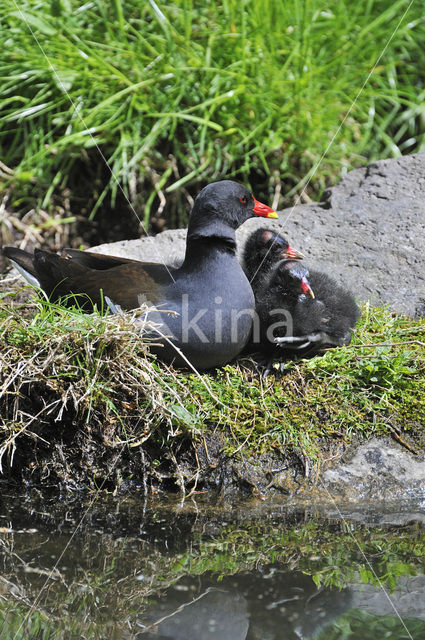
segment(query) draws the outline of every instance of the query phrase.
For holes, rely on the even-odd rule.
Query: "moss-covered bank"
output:
[[[89,315],[40,302],[28,302],[28,290],[19,293],[15,282],[4,279],[0,310],[0,360],[1,470],[4,480],[65,488],[103,488],[111,491],[172,489],[183,491],[244,488],[255,493],[271,487],[295,491],[305,476],[314,479],[327,462],[342,453],[347,443],[375,435],[390,435],[411,451],[423,451],[425,443],[425,320],[413,320],[386,310],[365,306],[352,346],[331,350],[321,357],[286,363],[286,372],[262,380],[252,359],[247,357],[212,373],[200,375],[178,371],[155,361],[128,318]]]

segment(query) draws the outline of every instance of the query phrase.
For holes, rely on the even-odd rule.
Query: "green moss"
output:
[[[324,440],[339,438],[348,441],[355,435],[366,437],[393,433],[395,428],[410,433],[423,446],[425,418],[425,402],[423,398],[425,387],[425,320],[413,320],[384,309],[373,309],[366,305],[352,345],[327,351],[324,355],[289,363],[284,375],[269,376],[263,383],[251,363],[242,361],[235,365],[228,365],[214,375],[204,375],[201,380],[191,373],[183,378],[192,396],[196,398],[195,406],[201,407],[204,427],[220,425],[225,433],[228,454],[235,450],[244,442],[244,450],[259,453],[274,447],[291,446],[300,448],[315,459]]]

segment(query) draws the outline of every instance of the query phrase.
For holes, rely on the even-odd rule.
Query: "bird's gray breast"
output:
[[[172,298],[163,308],[168,307],[169,314],[158,311],[149,314],[149,319],[159,324],[161,332],[170,337],[171,341],[190,361],[195,367],[204,369],[224,364],[237,355],[248,341],[255,313],[254,295],[248,281],[236,261],[231,261],[228,269],[215,274],[198,272],[196,277],[187,277],[176,283]],[[173,346],[167,342],[166,348],[157,352],[167,360],[172,359]]]

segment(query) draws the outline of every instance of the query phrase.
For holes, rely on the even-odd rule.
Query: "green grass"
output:
[[[194,191],[205,181],[234,176],[257,187],[260,197],[270,197],[280,180],[286,203],[312,176],[313,196],[345,170],[371,160],[424,149],[425,22],[421,3],[414,2],[405,16],[408,1],[364,0],[358,2],[321,0],[253,2],[226,0],[221,3],[182,0],[142,2],[138,0],[83,3],[76,0],[5,0],[0,7],[0,63],[1,91],[0,140],[2,161],[15,172],[2,171],[4,187],[12,187],[11,206],[25,210],[30,206],[51,207],[70,189],[74,211],[94,214],[105,198],[113,204],[122,189],[145,224],[156,210],[158,191],[164,193],[169,224],[184,224],[187,201],[181,187]]]
[[[364,305],[363,317],[358,326],[352,346],[327,351],[323,356],[287,363],[285,376],[270,377],[263,383],[247,361],[240,360],[238,366],[228,365],[214,375],[203,375],[203,382],[208,381],[208,389],[190,374],[186,377],[193,401],[186,406],[204,423],[221,425],[227,434],[227,450],[230,455],[243,444],[244,451],[266,451],[274,447],[279,448],[296,447],[315,459],[322,454],[323,440],[340,440],[349,441],[354,437],[366,437],[406,431],[414,435],[422,447],[425,443],[425,404],[422,397],[425,386],[425,320],[412,320],[385,310]],[[211,400],[210,389],[218,401]],[[198,402],[193,403],[194,394]]]

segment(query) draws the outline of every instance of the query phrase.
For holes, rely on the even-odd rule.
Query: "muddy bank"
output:
[[[384,503],[406,499],[425,504],[425,453],[414,454],[389,438],[374,438],[369,441],[352,443],[345,446],[333,446],[328,454],[319,465],[310,465],[307,457],[300,452],[294,453],[283,460],[281,456],[265,455],[232,460],[220,455],[220,449],[206,460],[199,448],[197,458],[202,463],[197,472],[200,485],[223,493],[242,493],[264,498],[269,495],[280,494],[303,504],[314,502],[331,503]]]
[[[63,495],[98,490],[121,495],[143,495],[171,492],[185,499],[200,492],[218,498],[236,499],[241,496],[265,499],[275,496],[302,504],[329,502],[358,504],[394,500],[425,500],[424,426],[414,395],[411,400],[415,413],[403,418],[404,405],[396,421],[393,408],[383,412],[380,397],[369,411],[350,391],[344,401],[335,375],[334,401],[329,377],[322,378],[323,359],[318,357],[319,378],[312,377],[307,360],[293,366],[293,372],[262,382],[254,362],[247,359],[241,364],[202,378],[156,365],[141,349],[126,325],[110,326],[108,317],[89,334],[86,324],[75,326],[76,319],[64,309],[62,318],[55,318],[54,338],[40,347],[38,328],[26,350],[30,357],[11,345],[0,354],[2,362],[1,413],[0,482],[9,487],[58,491]],[[31,336],[31,318],[18,327],[22,339],[22,329],[27,329],[26,340]],[[383,392],[380,381],[376,388],[371,384],[362,393]],[[362,370],[350,368],[346,373],[355,380]],[[386,437],[366,439],[376,432],[377,424]],[[352,368],[360,363],[354,352]],[[83,315],[81,323],[94,322]],[[369,357],[360,366],[369,367]]]

